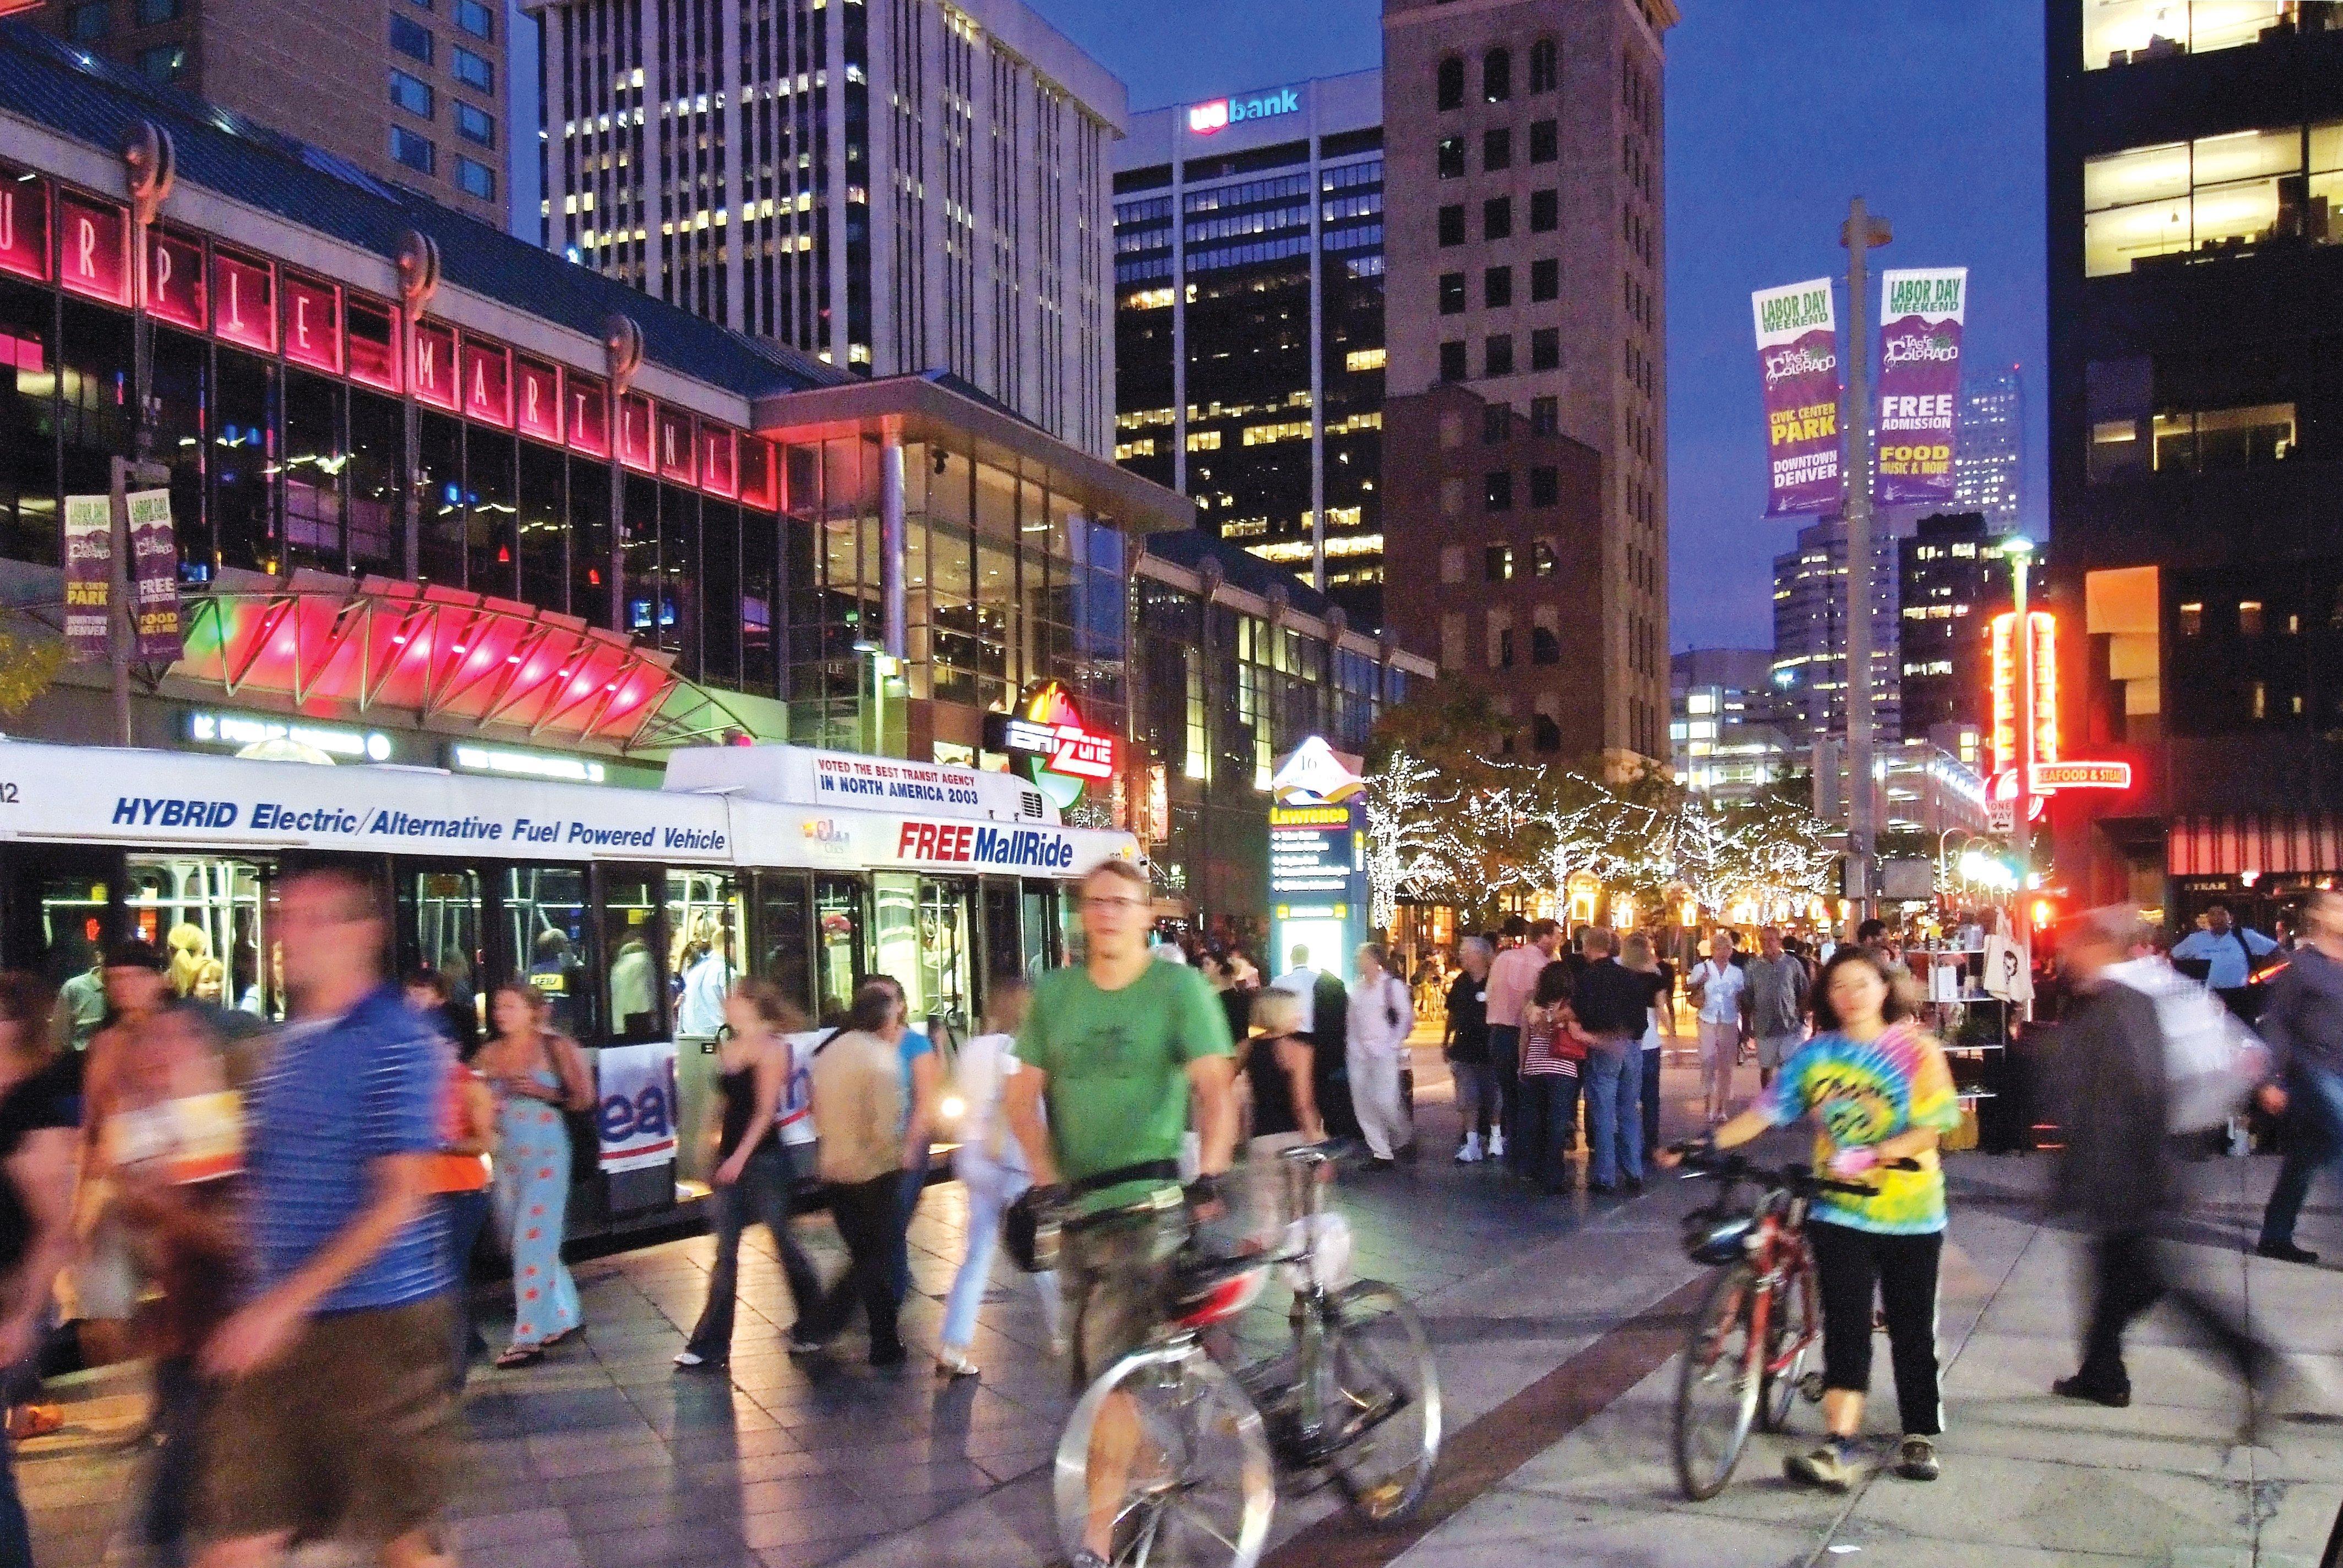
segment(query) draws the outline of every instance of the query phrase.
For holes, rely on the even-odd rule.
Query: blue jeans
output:
[[[822,1293],[818,1272],[791,1231],[790,1218],[802,1155],[795,1149],[767,1139],[749,1155],[738,1181],[714,1189],[714,1229],[716,1250],[707,1302],[687,1346],[709,1362],[729,1361],[737,1308],[739,1252],[742,1235],[751,1223],[764,1222],[774,1241],[797,1320],[801,1322]]]
[[[0,1434],[0,1563],[32,1565],[33,1562],[28,1517],[21,1501],[14,1468],[13,1442]]]
[[[452,1385],[459,1393],[466,1385],[473,1348],[478,1337],[472,1319],[469,1266],[475,1246],[491,1209],[491,1192],[485,1188],[475,1191],[442,1193],[435,1198],[442,1214],[443,1263],[450,1284],[452,1312]]]
[[[893,1299],[899,1310],[907,1296],[910,1284],[908,1229],[927,1183],[928,1163],[924,1158],[918,1168],[901,1172],[897,1221],[892,1237],[890,1286]]]
[[[1574,1074],[1558,1072],[1521,1075],[1510,1118],[1520,1125],[1508,1127],[1508,1168],[1523,1179],[1546,1188],[1566,1186],[1571,1177],[1567,1156],[1576,1146],[1576,1130],[1582,1080]]]
[[[1595,1187],[1614,1187],[1622,1177],[1642,1180],[1642,1115],[1640,1102],[1643,1073],[1640,1047],[1635,1040],[1603,1037],[1590,1050],[1583,1069],[1590,1151],[1589,1182]]]
[[[965,1144],[955,1156],[955,1170],[966,1188],[968,1211],[965,1254],[948,1296],[940,1343],[950,1350],[965,1350],[971,1342],[1000,1238],[1002,1211],[1031,1185],[1031,1176],[993,1161]],[[1060,1326],[1055,1274],[1044,1271],[1031,1276],[1041,1296],[1047,1322],[1053,1335]]]
[[[2322,1168],[2343,1171],[2343,1077],[2299,1064],[2288,1074],[2287,1087],[2290,1098],[2282,1164],[2265,1212],[2260,1240],[2267,1246],[2289,1245],[2313,1176]]]

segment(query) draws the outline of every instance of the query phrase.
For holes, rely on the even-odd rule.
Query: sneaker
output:
[[[1505,1154],[1506,1147],[1504,1136],[1501,1128],[1492,1130],[1487,1147],[1487,1157],[1493,1161],[1502,1161]]]
[[[2097,1403],[2111,1408],[2126,1408],[2131,1403],[2131,1392],[2128,1383],[2100,1382],[2077,1374],[2054,1382],[2052,1392],[2059,1397]]]
[[[1916,1482],[1931,1482],[1939,1478],[1940,1467],[1932,1439],[1925,1435],[1908,1434],[1902,1439],[1896,1473],[1902,1478]]]
[[[975,1377],[980,1374],[980,1367],[963,1352],[946,1347],[939,1352],[936,1362],[936,1373],[939,1378],[950,1380]]]
[[[2301,1248],[2289,1241],[2262,1241],[2255,1248],[2257,1255],[2268,1259],[2305,1265],[2315,1264],[2319,1255],[2317,1251]]]
[[[688,1349],[678,1353],[672,1360],[679,1368],[718,1370],[725,1363],[719,1359],[704,1355],[693,1350]]]
[[[1483,1158],[1480,1139],[1477,1133],[1469,1134],[1455,1154],[1455,1162],[1468,1164],[1480,1162]]]
[[[1785,1462],[1785,1473],[1790,1480],[1804,1484],[1837,1492],[1850,1491],[1856,1479],[1856,1469],[1852,1460],[1851,1443],[1845,1441],[1827,1441],[1807,1453],[1790,1456]]]
[[[827,1349],[833,1336],[826,1334],[815,1334],[801,1329],[793,1329],[789,1339],[787,1348],[789,1354],[809,1354],[821,1352]]]

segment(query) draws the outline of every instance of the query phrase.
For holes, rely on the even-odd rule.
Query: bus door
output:
[[[976,1003],[980,1011],[991,1004],[989,990],[992,978],[1002,973],[1026,973],[1022,928],[1022,890],[1018,880],[988,877],[980,883],[980,941],[978,953],[979,993]]]
[[[1051,883],[1028,882],[1023,885],[1022,950],[1027,978],[1033,979],[1063,962],[1067,945],[1062,941],[1061,923],[1064,910],[1071,901],[1071,891]]]
[[[628,1169],[601,1172],[598,1150],[578,1150],[572,1177],[599,1201],[601,1219],[671,1207],[676,1201],[675,1106],[662,1098],[672,1075],[634,1072],[643,1059],[672,1060],[673,1040],[669,976],[666,870],[657,866],[596,864],[588,879],[597,921],[588,967],[599,970],[604,1030],[589,1054],[598,1085],[600,1144],[669,1141],[666,1152]],[[622,1083],[611,1047],[653,1046],[651,1052],[627,1052],[627,1077]]]
[[[498,973],[521,973],[547,1001],[550,1026],[582,1042],[594,1042],[601,1033],[598,991],[587,968],[591,938],[587,870],[580,865],[505,865],[493,872],[502,968]]]
[[[815,995],[811,877],[807,872],[767,869],[751,872],[755,892],[746,960],[750,973],[775,983],[791,1003],[817,1017],[820,1010]]]
[[[0,893],[5,901],[5,960],[7,966],[31,971],[59,990],[67,1025],[65,1045],[84,1049],[105,1015],[105,1000],[97,966],[105,946],[121,932],[122,855],[110,849],[22,844],[10,848],[5,863],[8,870]]]
[[[679,1173],[684,1179],[702,1181],[712,1168],[710,1130],[718,1109],[720,1032],[725,1027],[724,1002],[742,963],[741,942],[746,925],[744,899],[739,877],[729,870],[671,868],[667,874],[666,923],[677,1054]]]
[[[397,965],[401,975],[427,967],[446,980],[455,1009],[471,1020],[477,1037],[488,1030],[488,991],[506,970],[489,946],[491,927],[487,916],[484,879],[478,868],[458,864],[423,862],[400,859],[393,869]]]
[[[170,975],[175,993],[274,1020],[285,1013],[280,955],[271,943],[271,899],[277,871],[275,861],[186,852],[128,855],[125,865],[126,911],[130,929],[165,951],[171,960]]]
[[[917,934],[918,1005],[914,1008],[913,1020],[926,1019],[930,1038],[942,1051],[947,1040],[965,1038],[973,1031],[976,991],[974,978],[977,937],[974,907],[975,884],[967,878],[919,878]]]
[[[862,878],[847,875],[818,875],[814,878],[816,1019],[824,1025],[842,1020],[852,1000],[855,979],[869,967],[870,951],[864,900],[865,889]]]

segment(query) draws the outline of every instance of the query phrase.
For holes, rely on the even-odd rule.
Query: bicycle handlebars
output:
[[[1832,1193],[1858,1197],[1876,1197],[1879,1190],[1871,1184],[1841,1181],[1815,1173],[1806,1164],[1792,1163],[1776,1168],[1763,1167],[1738,1154],[1722,1152],[1704,1141],[1670,1144],[1669,1150],[1679,1156],[1685,1167],[1684,1180],[1703,1175],[1728,1183],[1747,1181],[1807,1196]],[[1923,1168],[1918,1161],[1907,1158],[1881,1163],[1875,1169],[1885,1171],[1916,1171]]]

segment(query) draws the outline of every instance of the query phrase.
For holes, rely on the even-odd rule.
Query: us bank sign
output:
[[[1289,87],[1250,97],[1226,98],[1189,106],[1186,121],[1192,135],[1210,135],[1236,123],[1298,113],[1302,106],[1299,89]]]

